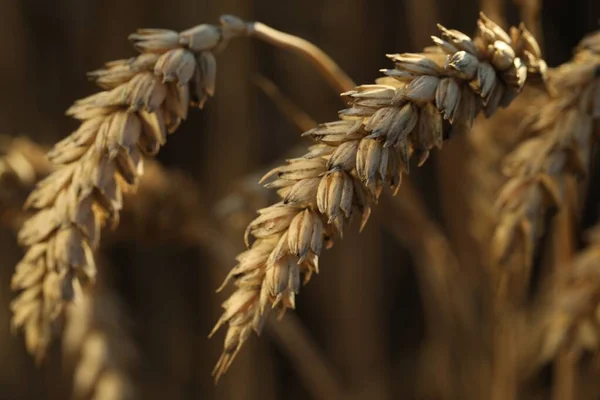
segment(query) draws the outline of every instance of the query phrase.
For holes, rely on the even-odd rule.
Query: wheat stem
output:
[[[543,49],[542,22],[542,18],[541,14],[542,10],[542,0],[513,0],[519,8],[520,18],[528,27]]]
[[[272,81],[261,75],[256,75],[253,80],[253,81],[261,90],[264,94],[268,96],[271,101],[283,115],[297,127],[302,132],[306,131],[315,127],[317,124],[306,112],[301,109],[282,93],[276,85]]]
[[[260,39],[277,47],[287,49],[303,57],[312,63],[323,75],[327,79],[331,86],[337,88],[337,92],[344,92],[351,89],[356,85],[353,81],[328,55],[315,45],[301,38],[285,33],[276,30],[260,22],[253,22],[248,24],[247,30],[249,35]]]

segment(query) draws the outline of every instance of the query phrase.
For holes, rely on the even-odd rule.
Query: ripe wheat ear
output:
[[[538,240],[545,230],[544,223],[550,209],[561,206],[567,190],[567,179],[576,176],[583,177],[587,175],[594,134],[594,121],[600,118],[600,32],[586,37],[578,46],[573,60],[549,72],[547,81],[551,99],[540,111],[535,111],[536,119],[526,128],[521,137],[526,138],[504,161],[504,172],[509,178],[500,191],[496,205],[498,220],[492,243],[493,258],[499,277],[499,293],[518,301],[522,300],[529,281],[529,276]]]
[[[420,164],[425,162],[432,148],[441,146],[444,138],[443,121],[463,127],[469,127],[473,119],[482,109],[489,116],[499,107],[508,105],[520,92],[529,71],[544,72],[545,66],[535,40],[523,26],[511,30],[512,37],[482,14],[478,24],[478,34],[472,39],[462,33],[439,26],[442,38],[433,37],[436,46],[421,54],[398,54],[389,56],[396,64],[396,69],[384,70],[385,76],[372,85],[363,85],[343,94],[349,99],[350,107],[340,112],[340,121],[322,124],[303,134],[319,141],[304,157],[289,160],[287,165],[272,170],[261,180],[268,187],[277,188],[282,201],[259,211],[260,216],[248,225],[246,243],[251,235],[256,239],[248,249],[237,257],[238,264],[231,270],[223,285],[233,281],[236,291],[222,304],[225,310],[211,335],[221,326],[228,324],[223,353],[214,370],[216,380],[226,371],[253,330],[259,334],[271,309],[278,307],[281,313],[293,306],[302,281],[307,282],[318,269],[318,259],[321,249],[332,247],[334,237],[342,234],[343,228],[353,215],[359,214],[364,225],[386,182],[395,190],[399,187],[402,174],[408,172],[411,156],[416,155]]]
[[[129,37],[140,54],[132,59],[109,62],[104,69],[90,73],[91,77],[104,91],[76,102],[66,113],[82,122],[76,131],[56,145],[48,154],[55,168],[53,173],[38,184],[25,205],[39,210],[24,225],[19,234],[19,242],[28,248],[14,275],[12,285],[20,293],[11,306],[14,314],[12,322],[14,328],[24,328],[27,349],[40,361],[51,339],[52,324],[61,313],[66,303],[76,297],[82,283],[93,282],[96,272],[93,252],[98,247],[101,226],[108,220],[113,227],[118,223],[123,193],[135,187],[143,171],[143,155],[155,155],[168,137],[187,116],[190,103],[201,108],[215,90],[216,61],[214,54],[224,48],[231,38],[248,35],[252,25],[230,16],[222,17],[220,26],[201,25],[180,33],[168,30],[142,29]]]

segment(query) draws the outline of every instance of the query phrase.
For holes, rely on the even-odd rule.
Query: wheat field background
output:
[[[235,39],[218,57],[216,93],[203,110],[194,110],[157,156],[159,164],[149,163],[139,194],[126,199],[119,229],[105,236],[99,258],[99,291],[94,304],[79,304],[94,320],[87,329],[109,336],[118,356],[107,360],[126,367],[127,391],[96,398],[203,399],[482,399],[482,388],[498,384],[490,375],[489,321],[485,316],[459,328],[444,321],[445,305],[461,302],[460,284],[443,299],[432,293],[430,274],[453,263],[474,280],[485,267],[482,255],[489,250],[476,225],[487,217],[472,193],[495,185],[484,170],[496,161],[487,144],[492,137],[506,152],[514,146],[520,107],[535,104],[541,95],[532,88],[526,90],[514,108],[499,113],[490,121],[477,121],[470,135],[456,135],[421,168],[412,168],[396,198],[382,197],[362,234],[354,223],[332,250],[322,253],[320,272],[276,329],[268,324],[264,335],[250,338],[228,372],[215,386],[211,372],[221,353],[223,332],[208,340],[226,294],[214,293],[235,263],[235,255],[244,250],[243,233],[257,209],[271,205],[275,194],[258,186],[259,177],[282,160],[298,156],[311,141],[300,137],[301,125],[333,120],[344,106],[337,94],[307,61],[253,39]],[[141,27],[181,30],[203,23],[215,24],[224,13],[265,24],[311,41],[332,57],[356,83],[373,82],[390,63],[385,54],[418,51],[429,44],[438,22],[471,35],[480,9],[500,23],[518,24],[528,3],[541,5],[539,24],[545,60],[552,67],[568,61],[579,40],[600,27],[600,4],[592,1],[522,0],[518,2],[450,0],[326,0],[116,1],[66,0],[47,2],[31,0],[0,0],[0,133],[6,134],[0,144],[6,154],[11,137],[26,136],[46,150],[77,128],[77,122],[63,114],[75,100],[97,92],[85,76],[106,62],[135,55],[127,36]],[[92,393],[73,393],[73,380],[87,378],[76,374],[78,356],[69,356],[69,345],[78,347],[77,327],[65,326],[75,339],[55,340],[39,368],[25,349],[23,337],[10,331],[11,276],[23,253],[16,240],[19,208],[32,187],[8,180],[0,196],[2,223],[0,239],[0,400],[92,398]],[[553,389],[563,370],[549,362],[528,375],[516,395],[497,395],[497,399],[600,399],[597,382],[600,372],[581,372],[580,395],[573,397]],[[579,221],[582,231],[598,222],[598,153],[591,165],[587,200]],[[475,283],[472,295],[485,315],[484,285]],[[287,101],[295,119],[282,111]],[[483,193],[493,204],[496,192]]]

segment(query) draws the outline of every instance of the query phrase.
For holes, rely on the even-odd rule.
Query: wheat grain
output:
[[[519,302],[526,290],[537,240],[544,231],[544,222],[550,208],[562,206],[568,177],[587,175],[594,121],[600,117],[600,33],[595,33],[582,41],[573,60],[549,74],[548,87],[553,99],[541,109],[536,119],[522,136],[527,138],[504,160],[504,172],[509,178],[500,191],[497,202],[498,223],[494,233],[492,253],[500,274],[499,283],[501,293],[509,293]]]
[[[225,372],[253,330],[259,334],[271,308],[279,308],[281,314],[293,307],[302,282],[307,283],[313,273],[318,273],[318,259],[321,249],[332,247],[334,237],[342,234],[343,228],[353,215],[359,214],[363,227],[385,183],[397,191],[403,173],[408,173],[410,159],[414,154],[422,165],[432,148],[441,146],[443,139],[443,119],[455,125],[468,127],[481,109],[489,116],[500,106],[507,106],[523,87],[528,70],[539,71],[544,69],[535,39],[522,27],[514,30],[513,38],[488,19],[482,15],[477,36],[473,39],[459,32],[439,26],[442,38],[433,37],[437,47],[420,54],[398,54],[388,56],[397,64],[395,69],[383,70],[386,76],[373,85],[363,85],[343,94],[350,100],[350,107],[340,112],[340,121],[322,124],[303,134],[320,142],[303,157],[289,160],[287,165],[276,168],[262,178],[267,187],[277,188],[282,201],[258,211],[260,215],[247,227],[246,243],[252,235],[255,239],[251,247],[237,257],[238,263],[229,273],[223,285],[233,281],[237,289],[223,304],[225,310],[211,335],[221,326],[228,324],[223,353],[214,370],[216,380]]]

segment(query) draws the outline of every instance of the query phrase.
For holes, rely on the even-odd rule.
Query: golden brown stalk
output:
[[[505,10],[506,4],[504,0],[479,0],[478,2],[480,10],[487,15],[499,25],[503,28],[507,27],[506,17],[506,12]]]
[[[485,398],[489,392],[489,366],[486,362],[484,323],[478,315],[476,308],[481,302],[474,290],[476,279],[469,271],[461,266],[440,226],[433,220],[424,207],[424,203],[408,178],[399,190],[399,195],[396,199],[383,194],[380,199],[381,207],[390,211],[379,216],[378,220],[392,232],[398,240],[410,250],[416,262],[416,267],[425,316],[427,333],[420,359],[419,390],[422,398],[466,399]]]
[[[217,379],[225,372],[253,330],[259,333],[270,310],[277,307],[281,314],[293,306],[302,281],[307,282],[313,273],[318,272],[318,258],[322,248],[332,247],[334,237],[342,234],[343,227],[353,215],[359,214],[363,226],[385,183],[397,190],[402,174],[408,172],[411,155],[417,155],[420,164],[426,161],[431,149],[442,145],[444,119],[454,125],[468,126],[481,109],[489,116],[500,106],[507,106],[522,89],[528,70],[540,70],[538,47],[531,35],[523,28],[515,30],[513,39],[482,14],[477,37],[473,39],[459,32],[440,26],[441,38],[433,38],[438,47],[421,54],[398,54],[389,56],[396,64],[396,69],[384,70],[386,76],[373,85],[364,85],[344,94],[349,99],[350,107],[340,113],[340,121],[322,124],[303,134],[320,142],[303,157],[289,160],[287,165],[272,170],[261,180],[269,187],[277,188],[282,201],[259,211],[260,216],[249,224],[246,234],[246,243],[251,235],[256,239],[248,249],[237,257],[238,265],[231,270],[224,283],[234,282],[236,290],[223,305],[225,310],[211,335],[221,326],[228,324],[223,353],[214,370]]]
[[[543,4],[542,0],[514,0],[514,2],[519,8],[520,19],[526,24],[534,36],[538,41],[541,47],[543,48],[542,27],[542,18],[541,13]]]
[[[587,175],[594,121],[600,117],[600,32],[583,40],[578,48],[574,59],[558,68],[549,75],[548,87],[553,99],[537,113],[537,119],[527,127],[523,137],[528,136],[504,161],[504,172],[509,178],[501,190],[497,200],[498,223],[494,233],[492,248],[494,263],[498,268],[500,293],[508,294],[518,301],[522,300],[528,286],[532,263],[538,240],[545,230],[544,223],[549,211],[554,207],[562,207],[568,177]]]
[[[272,102],[284,116],[303,132],[313,128],[318,124],[304,111],[301,109],[282,93],[276,85],[272,81],[257,73],[253,80],[256,85],[269,97]]]
[[[63,338],[63,349],[67,362],[74,364],[73,399],[118,400],[135,398],[135,387],[132,376],[133,370],[138,360],[138,356],[132,339],[127,329],[122,313],[114,296],[108,292],[100,293],[86,293],[80,301],[67,307],[67,314],[65,330]]]

